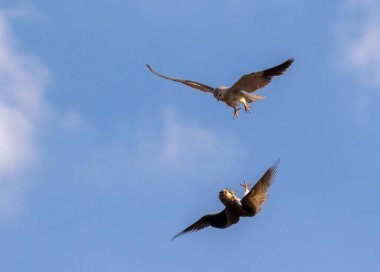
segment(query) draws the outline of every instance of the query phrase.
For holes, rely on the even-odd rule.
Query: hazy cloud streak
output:
[[[37,147],[34,137],[39,123],[46,109],[46,105],[43,99],[43,94],[47,81],[47,71],[36,59],[21,52],[17,47],[11,32],[10,25],[5,15],[0,10],[0,214],[5,213],[11,213],[18,204],[24,185],[21,181],[20,176],[25,167],[36,161],[37,157]]]
[[[380,15],[380,2],[376,0],[352,0],[348,2],[348,10],[341,23],[340,30],[344,33],[342,38],[341,45],[344,45],[344,62],[356,72],[363,83],[378,86],[380,85]]]

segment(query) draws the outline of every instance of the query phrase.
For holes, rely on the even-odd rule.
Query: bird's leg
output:
[[[246,113],[250,113],[250,108],[252,107],[248,105],[244,99],[242,102],[244,106],[245,110]]]
[[[238,108],[234,107],[234,114],[233,119],[236,119],[238,117],[238,113],[240,109],[241,108]]]
[[[245,180],[243,184],[239,184],[245,189],[244,195],[246,195],[249,191],[249,186],[251,186],[247,183],[246,182]]]

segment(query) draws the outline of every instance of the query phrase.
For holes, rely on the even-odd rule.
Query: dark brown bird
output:
[[[201,83],[189,80],[184,80],[170,77],[159,73],[154,70],[148,65],[146,65],[150,71],[156,75],[172,81],[178,82],[206,93],[213,94],[217,100],[225,102],[227,106],[234,108],[234,119],[238,117],[239,105],[243,104],[246,112],[250,112],[250,103],[266,98],[258,95],[250,94],[256,91],[267,86],[271,81],[274,76],[282,75],[290,66],[294,61],[293,57],[277,66],[264,70],[244,75],[230,87],[222,86],[215,88],[209,86]]]
[[[240,199],[236,196],[234,191],[230,189],[224,189],[219,192],[219,198],[225,207],[223,211],[213,214],[207,214],[191,225],[173,237],[172,240],[184,234],[197,231],[210,226],[213,227],[223,229],[239,222],[240,217],[252,217],[259,213],[263,204],[268,197],[267,192],[275,177],[279,163],[279,159],[268,169],[250,191],[249,186],[245,181],[241,186],[246,190],[242,199]]]

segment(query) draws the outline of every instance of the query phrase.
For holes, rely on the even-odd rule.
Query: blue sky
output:
[[[99,1],[1,0],[0,8],[0,272],[30,271],[229,271],[246,267],[260,271],[378,271],[380,264],[380,220],[379,216],[380,170],[379,163],[380,111],[377,105],[380,98],[380,5],[374,0],[320,1],[259,1],[237,0],[211,1],[127,1],[115,0]],[[270,190],[270,197],[257,217],[244,219],[229,229],[206,229],[170,242],[170,238],[204,214],[222,210],[217,194],[223,187],[231,187],[242,193],[239,184],[244,178],[253,184],[278,157],[281,161],[277,179]],[[149,63],[160,72],[180,78],[191,79],[213,86],[232,84],[243,74],[275,65],[292,56],[296,61],[286,74],[258,93],[268,98],[254,104],[250,116],[242,112],[237,120],[232,121],[232,110],[213,98],[181,85],[158,78],[147,71],[145,64]]]

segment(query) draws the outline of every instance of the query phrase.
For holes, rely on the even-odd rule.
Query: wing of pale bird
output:
[[[261,207],[268,197],[267,192],[274,179],[275,178],[279,162],[279,159],[266,171],[260,179],[246,195],[242,198],[241,203],[244,209],[255,214],[256,214],[260,211]]]
[[[217,227],[222,228],[226,225],[227,225],[228,219],[227,214],[225,210],[215,214],[208,214],[202,217],[197,221],[179,233],[174,236],[171,240],[172,240],[187,233],[192,232],[198,231],[212,225]]]
[[[243,90],[251,93],[255,91],[268,85],[271,81],[274,76],[278,76],[283,74],[295,60],[291,58],[279,65],[265,70],[244,75],[230,88],[230,91],[241,91]]]
[[[148,65],[146,65],[149,70],[156,75],[172,81],[178,82],[184,84],[188,86],[204,92],[209,93],[213,93],[214,88],[211,87],[207,85],[193,81],[189,80],[178,79],[163,75],[159,73],[152,69],[150,65],[146,64]]]

